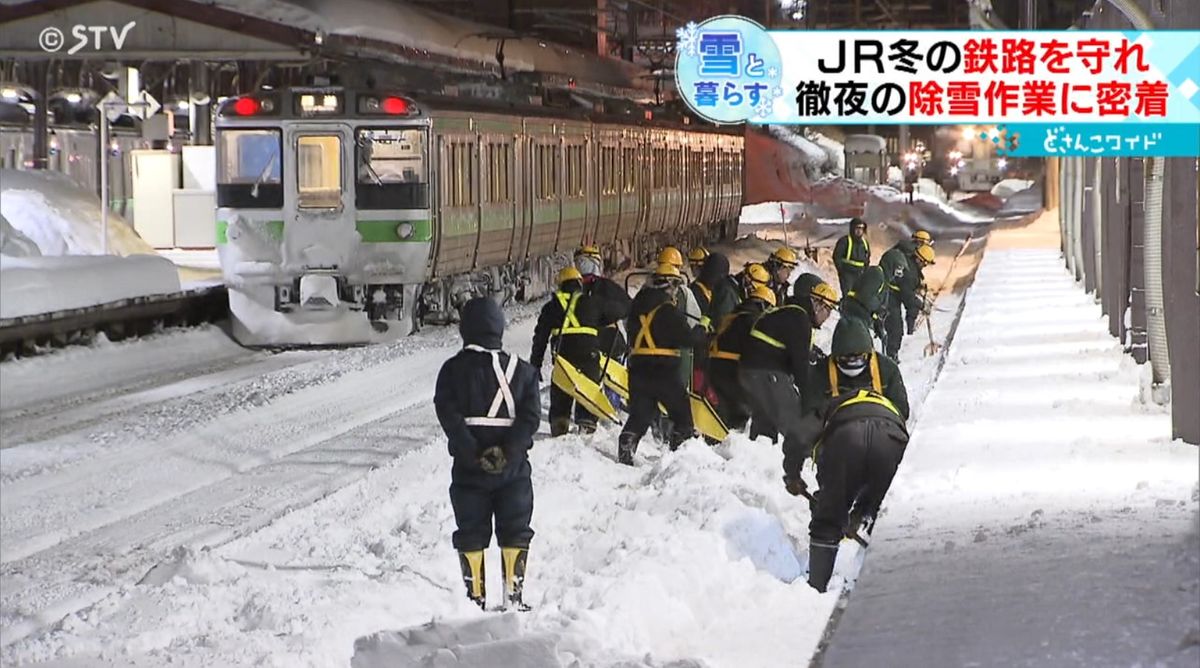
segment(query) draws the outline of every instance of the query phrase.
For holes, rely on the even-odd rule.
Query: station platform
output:
[[[940,379],[926,400],[880,517],[862,571],[825,646],[812,663],[825,668],[979,666],[1200,666],[1200,528],[1197,447],[1170,440],[1170,415],[1145,397],[1150,368],[1136,365],[1107,330],[1099,308],[1066,271],[1058,247],[1057,230],[1047,227],[996,233],[982,261]]]

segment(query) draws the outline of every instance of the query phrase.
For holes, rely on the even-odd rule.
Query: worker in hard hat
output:
[[[870,263],[870,246],[866,236],[867,224],[860,218],[856,217],[851,219],[848,234],[840,238],[835,244],[833,258],[838,275],[840,289],[844,294],[853,289],[860,275]]]
[[[878,266],[869,266],[859,276],[853,288],[844,294],[840,306],[841,317],[859,320],[869,331],[874,332],[881,342],[886,338],[885,322],[887,314],[887,281],[882,269]]]
[[[920,271],[934,262],[934,252],[930,245],[918,244],[908,256],[898,246],[888,250],[880,259],[879,266],[886,281],[884,327],[885,332],[884,351],[890,359],[897,361],[904,333],[913,334],[915,323],[923,304],[918,291],[923,282]],[[914,266],[918,267],[917,271],[912,270]]]
[[[718,323],[716,332],[709,345],[707,380],[714,390],[718,400],[715,407],[720,417],[729,429],[742,429],[750,419],[751,409],[739,379],[740,360],[754,322],[766,311],[776,305],[776,294],[766,284],[755,285],[749,297]]]
[[[690,350],[705,339],[702,328],[692,326],[675,304],[685,279],[676,265],[664,262],[658,265],[647,284],[635,297],[626,326],[631,341],[629,360],[629,416],[619,437],[618,459],[622,464],[632,465],[639,442],[658,415],[660,403],[665,409],[670,423],[669,432],[665,435],[669,448],[674,450],[693,435],[693,424],[686,382],[681,366],[681,351]]]
[[[735,281],[739,287],[742,299],[748,299],[754,291],[757,286],[761,285],[770,287],[771,278],[769,273],[762,263],[752,262],[754,263],[746,263],[743,268],[734,278]]]
[[[552,355],[560,355],[576,369],[598,384],[602,381],[599,360],[598,338],[600,318],[598,301],[584,291],[582,275],[575,266],[569,266],[560,271],[558,278],[558,288],[541,310],[534,332],[530,361],[540,374],[548,344],[552,350]],[[574,420],[581,433],[593,433],[597,425],[597,418],[580,403],[576,403],[569,393],[552,384],[550,389],[549,418],[551,436],[560,436],[568,433],[574,406]]]
[[[681,311],[688,319],[690,325],[699,325],[702,317],[701,308],[695,296],[687,287],[686,277],[684,273],[685,265],[683,256],[679,250],[673,246],[666,246],[657,255],[656,262],[658,266],[668,264],[676,268],[683,280],[681,284],[677,286],[676,304]]]
[[[874,351],[870,333],[858,319],[841,319],[835,329],[830,356],[823,369],[813,375],[804,395],[799,437],[784,445],[784,479],[787,490],[795,496],[808,493],[800,471],[810,454],[816,460],[819,491],[811,508],[808,584],[824,593],[833,571],[839,544],[843,536],[856,536],[865,528],[868,534],[904,454],[908,439],[906,425],[909,409],[906,389],[898,365]]]
[[[808,382],[809,361],[813,330],[820,327],[829,317],[834,307],[836,295],[830,286],[822,282],[805,294],[793,294],[782,307],[766,311],[752,324],[740,361],[740,379],[751,406],[752,418],[750,437],[766,435],[773,439],[781,431],[786,441],[796,439],[800,408],[800,392]]]
[[[789,292],[791,275],[799,263],[799,257],[795,251],[785,246],[781,246],[774,251],[763,264],[770,276],[770,285],[776,293],[777,303],[781,304],[786,301]]]
[[[691,249],[688,253],[687,257],[689,272],[693,278],[697,278],[703,266],[705,259],[709,257],[711,253],[707,248],[701,246]]]
[[[600,247],[588,243],[575,251],[574,258],[575,267],[581,272],[584,292],[596,302],[600,313],[598,325],[600,329],[597,343],[600,351],[617,359],[624,359],[626,344],[618,326],[628,316],[631,300],[625,289],[619,284],[603,275],[603,262]]]

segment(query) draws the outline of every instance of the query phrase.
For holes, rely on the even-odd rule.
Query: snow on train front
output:
[[[424,284],[433,235],[429,205],[428,118],[410,98],[380,93],[354,94],[336,86],[265,91],[224,101],[217,114],[217,245],[224,277],[228,284],[234,336],[245,345],[323,345],[377,342],[404,336],[414,328],[418,286]]]

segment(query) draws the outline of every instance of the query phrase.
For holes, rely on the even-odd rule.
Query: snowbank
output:
[[[41,170],[6,170],[0,170],[0,211],[12,226],[35,243],[43,255],[93,255],[103,253],[100,200],[91,190],[80,187],[65,174]],[[109,252],[121,255],[154,252],[118,214],[110,212],[108,219]]]
[[[4,255],[0,257],[0,318],[13,318],[97,305],[139,296],[179,292],[180,284],[176,268],[169,260],[153,255],[140,255],[125,257],[103,256],[16,257]]]
[[[1034,180],[1019,179],[1011,178],[1002,180],[992,187],[991,194],[1001,198],[1006,199],[1018,192],[1026,190],[1033,186]]]
[[[40,256],[41,252],[37,245],[23,233],[13,227],[4,216],[0,213],[0,254],[15,257],[23,257]]]

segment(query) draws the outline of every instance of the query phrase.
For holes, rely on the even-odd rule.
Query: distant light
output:
[[[190,107],[190,103],[186,100],[181,100],[176,103],[176,108],[180,111],[188,111]]]
[[[234,105],[234,111],[237,115],[248,116],[256,114],[259,109],[259,104],[254,98],[246,97],[238,98]]]
[[[113,139],[110,143],[109,150],[112,156],[117,156],[120,152],[120,147],[116,139]]]
[[[1006,159],[1002,158],[998,160],[998,167],[1000,170],[1004,170],[1008,164]]]
[[[66,101],[71,104],[78,104],[83,100],[82,95],[77,92],[70,92],[65,97]]]
[[[952,167],[950,170],[950,174],[951,176],[955,176],[957,175],[959,171],[958,167]]]
[[[318,30],[314,36],[314,41],[316,45],[322,45],[324,40],[324,35],[323,31]]]
[[[539,41],[538,43],[540,48],[546,48],[547,46],[548,45],[544,42]]]
[[[7,101],[16,101],[20,99],[20,93],[14,88],[5,87],[7,88],[0,89],[0,97]]]
[[[961,168],[965,167],[965,161],[963,160],[958,160],[956,167]]]

